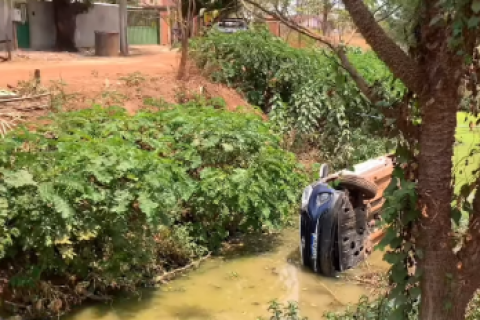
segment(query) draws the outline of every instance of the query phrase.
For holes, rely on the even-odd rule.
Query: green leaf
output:
[[[56,194],[53,185],[53,183],[47,182],[45,183],[40,183],[38,187],[38,192],[42,200],[48,203],[53,202],[53,199]]]
[[[7,198],[1,197],[0,198],[0,210],[4,210],[9,208],[7,207],[9,207]]]
[[[457,208],[453,208],[451,214],[453,220],[457,226],[459,226],[462,215],[461,211]]]
[[[418,287],[414,287],[410,289],[410,295],[412,299],[416,299],[420,297],[421,293],[421,289]]]
[[[61,213],[63,219],[67,219],[73,216],[74,215],[74,211],[73,209],[68,202],[61,197],[57,195],[54,195],[52,200],[55,208],[57,212]]]
[[[386,232],[385,235],[378,245],[377,247],[381,250],[383,250],[388,246],[389,246],[392,241],[397,238],[397,234],[396,230],[392,227],[389,227]]]
[[[262,210],[262,214],[265,219],[269,219],[270,217],[270,209],[268,208],[263,208]]]
[[[468,20],[467,24],[470,29],[476,28],[479,24],[480,20],[480,17],[472,17]]]
[[[396,308],[395,308],[393,312],[389,315],[388,320],[405,320],[405,313],[404,315],[405,308],[404,306],[400,306]]]
[[[140,209],[144,212],[147,217],[152,218],[158,207],[158,203],[152,201],[150,195],[142,192],[139,196],[138,198]]]
[[[393,252],[387,252],[384,256],[384,261],[388,262],[389,264],[394,265],[400,262],[404,257],[402,254]]]
[[[396,264],[392,267],[391,272],[391,277],[393,281],[397,284],[405,284],[407,276],[408,276],[407,270],[404,268],[403,264]],[[399,261],[402,260],[402,257],[398,257]]]
[[[473,0],[471,6],[472,11],[477,14],[478,13],[480,12],[480,0]]]
[[[462,184],[460,191],[460,195],[465,198],[468,198],[470,194],[470,190],[471,190],[469,185],[468,184],[464,184],[463,186]]]
[[[14,172],[10,171],[3,171],[3,179],[5,184],[12,187],[17,188],[23,187],[26,186],[36,186],[37,184],[33,179],[33,177],[28,171],[24,170]]]
[[[234,148],[231,144],[223,143],[222,146],[224,150],[224,151],[229,152],[230,152],[234,150]]]

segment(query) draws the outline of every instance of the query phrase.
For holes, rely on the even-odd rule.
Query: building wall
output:
[[[77,16],[77,27],[75,37],[76,46],[80,48],[87,48],[94,47],[95,43],[95,31],[108,32],[119,32],[119,18],[118,5],[104,4],[95,4],[88,12]],[[36,0],[30,0],[28,3],[30,29],[31,48],[35,50],[46,50],[54,48],[55,42],[55,31],[52,2],[40,2]]]
[[[13,26],[12,22],[10,19],[9,11],[10,9],[10,1],[12,0],[0,0],[0,40],[4,40],[8,39],[12,40],[13,38],[12,26]],[[2,50],[6,49],[6,45],[0,44],[0,50]]]
[[[28,3],[28,19],[30,31],[30,48],[36,50],[45,50],[52,49],[55,44],[55,37],[56,33],[55,29],[52,2],[42,2],[35,0],[30,0]]]
[[[119,9],[118,5],[112,4],[94,4],[94,6],[86,13],[77,16],[77,26],[75,38],[76,46],[80,48],[90,48],[95,46],[95,31],[117,33],[119,33]]]
[[[280,37],[280,23],[279,21],[274,19],[275,18],[268,18],[270,19],[266,19],[267,26],[271,33],[276,36],[279,37]]]
[[[170,24],[169,13],[166,11],[161,11],[160,13],[159,22],[161,35],[160,38],[160,44],[163,45],[170,45],[171,43],[171,28]]]

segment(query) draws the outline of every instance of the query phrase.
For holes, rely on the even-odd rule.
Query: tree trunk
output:
[[[78,14],[86,12],[90,6],[90,2],[81,3],[79,2],[71,3],[70,0],[53,0],[53,5],[54,21],[56,33],[56,49],[60,51],[77,52],[78,50],[75,44],[76,18]]]
[[[419,201],[422,218],[419,224],[419,240],[418,247],[422,249],[424,256],[419,262],[419,267],[422,271],[421,283],[421,320],[464,320],[466,308],[477,288],[475,281],[477,265],[472,263],[463,265],[453,250],[451,235],[451,200],[453,195],[452,178],[452,161],[457,112],[460,99],[453,70],[448,80],[436,80],[431,87],[436,87],[436,92],[425,96],[421,101],[423,113],[420,141],[421,149],[419,160],[419,176],[418,181]]]
[[[181,46],[181,56],[179,65],[178,69],[177,78],[179,80],[185,80],[188,56],[188,35],[189,23],[188,19],[189,13],[188,11],[185,15],[183,12],[182,1],[178,0],[177,7],[178,21],[180,34]]]
[[[422,271],[421,286],[422,293],[421,320],[454,320],[463,318],[454,318],[452,314],[440,306],[444,306],[450,301],[452,306],[457,304],[451,296],[452,290],[450,283],[454,280],[456,260],[453,250],[448,230],[451,230],[451,201],[453,193],[451,182],[452,161],[457,108],[459,100],[456,93],[448,88],[442,88],[446,91],[431,95],[429,94],[421,101],[423,113],[420,141],[421,150],[419,158],[419,168],[418,189],[420,197],[420,209],[423,216],[419,225],[419,247],[423,252],[424,257],[419,262],[419,266]]]
[[[322,25],[322,35],[328,37],[329,35],[329,29],[328,20],[330,9],[330,0],[323,0]]]
[[[187,73],[188,51],[189,41],[186,28],[182,28],[181,43],[181,55],[177,77],[178,80],[185,80],[186,78]]]
[[[180,0],[177,8],[179,12],[179,18],[181,25],[181,46],[182,44],[181,52],[181,56],[177,78],[179,80],[186,80],[187,76],[187,71],[189,44],[190,33],[192,32],[195,8],[195,2],[192,0],[188,0],[187,12],[183,12],[182,6],[182,2]]]
[[[60,51],[66,51],[73,52],[77,51],[74,38],[75,34],[76,24],[76,15],[75,15],[70,1],[66,0],[54,0],[53,3],[54,18],[56,33],[56,49]]]

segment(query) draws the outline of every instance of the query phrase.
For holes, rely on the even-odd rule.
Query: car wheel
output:
[[[348,270],[355,267],[364,260],[365,254],[365,242],[368,237],[367,212],[365,205],[354,209],[347,197],[342,203],[342,208],[339,212],[338,219],[338,244],[340,267],[340,271]]]
[[[342,192],[333,207],[319,218],[319,222],[317,225],[319,236],[316,238],[319,239],[318,248],[318,261],[320,272],[321,273],[326,276],[331,277],[335,276],[339,266],[338,255],[336,242],[338,231],[338,216],[342,207],[341,205],[344,201],[348,201],[347,196]]]
[[[300,260],[301,264],[305,267],[308,267],[310,263],[310,257],[308,253],[308,249],[309,249],[307,237],[309,237],[308,226],[307,218],[302,214],[300,216]]]
[[[375,183],[364,178],[360,176],[347,174],[345,175],[341,175],[337,178],[339,183],[338,185],[340,188],[359,192],[363,194],[363,200],[369,200],[374,199],[378,191],[378,187]]]

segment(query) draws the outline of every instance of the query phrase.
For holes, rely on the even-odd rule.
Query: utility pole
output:
[[[11,53],[13,45],[13,23],[12,15],[13,13],[13,2],[12,0],[8,1],[8,0],[6,2],[7,6],[6,7],[7,11],[6,24],[6,28],[5,30],[7,35],[6,42],[8,57],[7,59],[10,60],[12,59],[12,53]]]
[[[119,32],[120,40],[120,51],[122,55],[127,56],[129,52],[128,48],[127,29],[127,1],[125,0],[119,0],[119,16],[120,34]]]
[[[11,10],[10,17],[10,23],[12,30],[12,46],[13,50],[18,50],[18,43],[17,32],[16,28],[17,28],[18,21],[14,21],[13,15],[15,8],[14,0],[10,0],[10,12]]]

